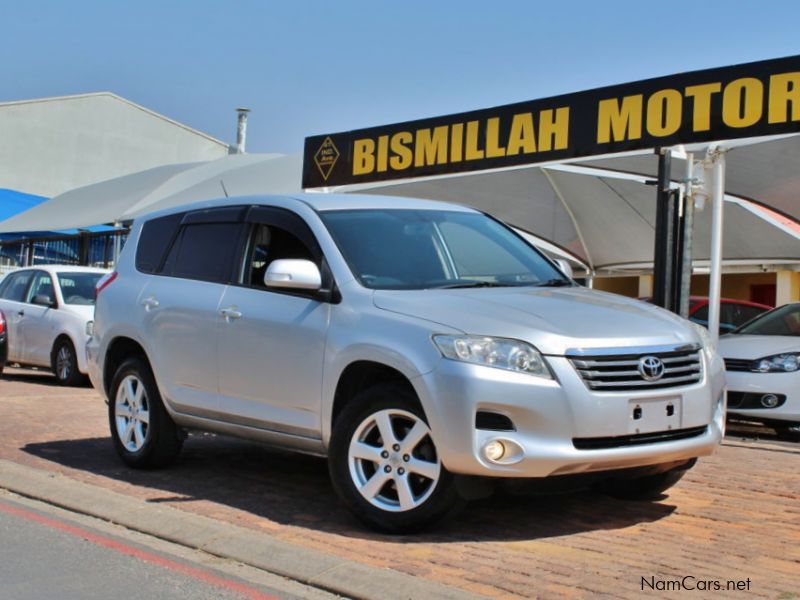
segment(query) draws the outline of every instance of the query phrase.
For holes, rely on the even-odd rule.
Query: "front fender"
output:
[[[354,362],[365,361],[377,363],[390,367],[404,375],[416,389],[419,384],[419,377],[435,369],[443,358],[430,337],[435,333],[459,333],[455,331],[426,321],[377,310],[364,313],[353,311],[337,311],[332,320],[327,340],[323,370],[321,418],[323,443],[327,446],[331,432],[333,406],[336,389],[345,369]],[[428,409],[418,389],[418,395],[427,415]]]

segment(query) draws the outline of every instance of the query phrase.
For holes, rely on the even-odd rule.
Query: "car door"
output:
[[[138,310],[142,311],[142,324],[157,380],[160,384],[167,400],[176,411],[197,416],[216,417],[218,404],[217,357],[218,328],[221,320],[219,310],[222,294],[234,271],[233,258],[238,252],[243,224],[239,218],[241,210],[222,209],[187,214],[159,272],[151,277],[139,297]]]
[[[8,363],[24,362],[25,344],[25,338],[20,334],[19,327],[25,316],[25,300],[33,274],[33,270],[24,270],[9,274],[3,284],[0,300],[0,309],[5,313],[8,335]]]
[[[32,365],[47,366],[51,364],[50,356],[55,338],[56,330],[55,324],[58,317],[57,310],[55,306],[55,294],[54,283],[50,274],[41,270],[35,270],[25,298],[24,315],[21,319],[18,327],[19,335],[24,341],[23,361]],[[51,305],[37,304],[32,301],[38,296],[51,299]]]
[[[321,380],[326,337],[331,305],[314,293],[290,293],[267,288],[263,282],[264,272],[273,260],[287,258],[309,259],[321,266],[323,258],[312,232],[300,217],[284,209],[257,208],[248,216],[251,225],[238,282],[225,289],[220,307],[227,315],[219,330],[219,365],[220,409],[229,421],[291,434],[319,438],[320,431]],[[323,286],[333,284],[323,280]]]

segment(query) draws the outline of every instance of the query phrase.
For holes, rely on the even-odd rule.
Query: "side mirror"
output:
[[[316,264],[309,260],[301,259],[279,259],[271,262],[264,275],[264,282],[267,287],[287,289],[314,290],[319,290],[323,284],[320,271]]]
[[[570,264],[567,260],[563,259],[554,259],[554,261],[561,271],[563,273],[570,279],[574,278],[573,277],[573,270]]]
[[[44,294],[37,294],[32,300],[32,304],[49,307],[54,307],[55,303],[52,298]]]

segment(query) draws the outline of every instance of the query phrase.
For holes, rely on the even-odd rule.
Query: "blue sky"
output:
[[[305,136],[469,110],[691,70],[797,54],[800,3],[793,1],[656,2],[605,1],[511,2],[433,1],[373,2],[163,1],[60,0],[0,2],[0,101],[109,90],[228,142],[235,138],[235,106],[251,107],[248,151],[300,152]]]

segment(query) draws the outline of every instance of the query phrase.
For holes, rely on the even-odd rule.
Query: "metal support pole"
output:
[[[247,120],[250,109],[244,108],[237,108],[237,140],[235,148],[235,154],[242,154],[246,152],[246,144]]]
[[[725,178],[725,152],[722,148],[712,147],[707,151],[710,161],[711,178],[706,177],[706,181],[711,180],[712,219],[709,288],[709,332],[716,345],[719,336],[722,263],[724,202]]]
[[[694,212],[693,183],[693,156],[690,152],[686,158],[686,173],[683,198],[683,237],[682,260],[681,266],[682,270],[679,306],[679,314],[684,318],[688,318],[689,310],[689,300],[691,292],[691,283],[693,255],[693,222]]]
[[[654,259],[653,304],[671,310],[672,300],[674,296],[673,281],[673,272],[674,268],[672,248],[674,244],[673,236],[674,232],[674,217],[670,178],[671,168],[671,150],[659,150],[656,217],[655,232]]]

